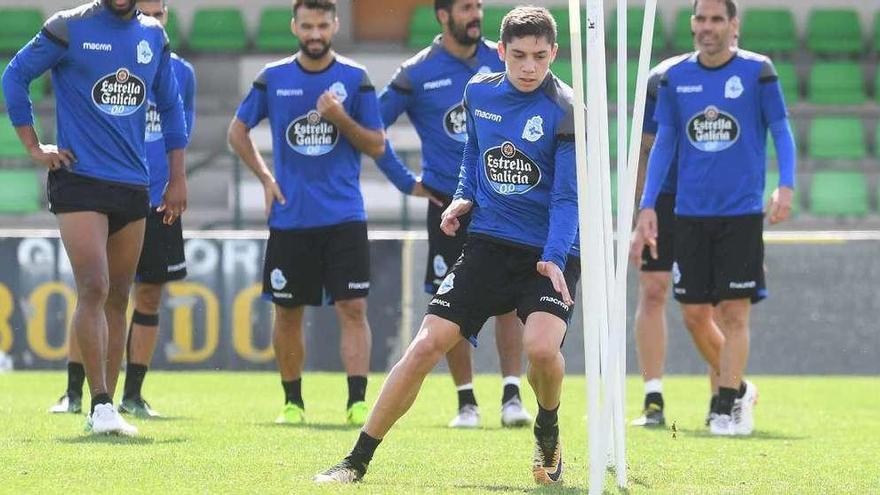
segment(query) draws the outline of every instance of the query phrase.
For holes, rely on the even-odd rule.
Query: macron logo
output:
[[[498,123],[502,122],[502,116],[492,113],[484,111],[479,109],[474,109],[474,113],[477,117],[492,121]]]
[[[703,92],[703,85],[684,85],[682,86],[676,86],[676,93],[696,93]]]
[[[95,51],[112,52],[112,44],[107,43],[103,43],[83,42],[82,47],[85,50]]]
[[[453,81],[449,78],[440,80],[432,81],[427,82],[422,85],[425,90],[431,90],[449,86],[451,86]]]

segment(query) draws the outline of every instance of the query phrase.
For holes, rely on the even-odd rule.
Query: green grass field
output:
[[[482,375],[475,381],[485,427],[476,431],[453,431],[445,428],[457,405],[449,376],[437,374],[430,376],[417,402],[380,447],[364,482],[353,487],[317,487],[309,481],[314,473],[338,461],[352,445],[358,431],[344,425],[345,380],[341,374],[306,374],[303,385],[309,425],[301,427],[276,426],[272,422],[283,397],[276,373],[150,373],[144,393],[167,418],[151,421],[133,420],[142,433],[135,439],[83,435],[84,416],[46,414],[45,410],[67,384],[62,372],[17,372],[0,375],[0,493],[123,493],[432,493],[583,492],[587,486],[584,377],[566,378],[560,425],[565,448],[566,484],[562,489],[537,489],[530,473],[531,431],[503,429],[499,426],[500,379]],[[761,395],[756,414],[757,433],[749,438],[713,438],[702,427],[707,405],[707,388],[702,377],[671,377],[664,380],[668,422],[676,424],[678,432],[628,428],[629,493],[684,494],[880,494],[880,384],[876,377],[754,377]],[[629,378],[627,418],[636,417],[641,405],[641,383],[637,378]],[[371,376],[368,400],[374,399],[382,378]],[[526,386],[524,399],[534,413],[532,393]],[[609,475],[607,493],[617,493]]]

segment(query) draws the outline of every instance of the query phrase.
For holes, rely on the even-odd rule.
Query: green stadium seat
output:
[[[29,156],[26,150],[21,144],[15,129],[10,122],[9,117],[6,113],[0,113],[0,160],[29,160]],[[39,137],[43,135],[39,119],[35,117],[34,126]]]
[[[796,103],[800,100],[798,82],[799,81],[794,63],[790,62],[773,62],[778,75],[784,97],[787,104],[791,104]]]
[[[292,52],[296,50],[298,43],[291,31],[291,20],[292,14],[290,8],[279,8],[269,7],[262,10],[260,17],[259,25],[255,43],[256,48],[262,51],[271,52]]]
[[[559,7],[549,9],[557,24],[557,42],[560,48],[568,49],[572,46],[571,43],[570,18],[568,8],[557,8]],[[581,21],[584,25],[585,13],[581,13]]]
[[[21,169],[0,169],[0,213],[30,213],[39,211],[41,207],[42,188],[39,177],[39,170],[35,166]]]
[[[767,204],[774,190],[778,187],[779,177],[779,172],[776,170],[772,170],[768,169],[766,175],[764,195],[764,204]],[[800,210],[800,189],[796,187],[792,203],[792,214],[797,215]]]
[[[39,103],[44,100],[47,92],[47,75],[43,75],[32,81],[29,89],[30,97],[33,103]],[[0,75],[5,70],[11,59],[0,59]],[[0,104],[5,105],[5,96],[4,98],[2,87],[0,87]]]
[[[808,101],[813,104],[832,105],[863,104],[866,100],[863,72],[860,65],[854,62],[817,62],[811,69],[809,79]]]
[[[34,37],[40,30],[44,21],[42,13],[40,9],[32,8],[0,8],[0,52],[5,53],[15,53]]]
[[[808,147],[808,158],[819,160],[861,160],[867,157],[867,147],[865,139],[865,131],[862,121],[857,118],[849,117],[817,117],[812,121],[809,132]]]
[[[176,10],[169,8],[167,14],[167,21],[165,27],[165,31],[168,36],[171,48],[174,50],[178,50],[181,48],[182,38],[179,20]]]
[[[551,65],[551,71],[559,78],[571,86],[573,83],[572,69],[570,60],[564,58],[558,57]]]
[[[741,46],[752,51],[771,54],[780,53],[791,54],[798,46],[798,42],[795,22],[792,12],[787,9],[776,9],[750,8],[743,14],[741,29]]]
[[[441,28],[436,18],[434,9],[432,5],[420,5],[413,9],[409,26],[409,36],[407,42],[407,46],[411,48],[423,48],[431,43],[436,35],[440,33]]]
[[[642,26],[644,19],[645,12],[643,7],[627,7],[627,45],[629,50],[638,51],[640,46],[642,33]],[[652,52],[665,49],[665,36],[663,22],[659,11],[657,11],[655,17],[654,28],[652,42]],[[617,37],[617,13],[615,9],[605,26],[606,34],[606,44],[609,49],[616,49]]]
[[[638,60],[628,60],[627,65],[627,102],[633,102],[635,92],[638,67]],[[616,105],[617,93],[617,64],[610,64],[608,67],[608,93],[609,105]],[[652,62],[651,66],[655,65]]]
[[[483,11],[484,15],[482,25],[483,34],[488,40],[498,41],[500,37],[500,30],[502,21],[504,17],[514,6],[484,6]]]
[[[878,10],[875,16],[874,21],[874,31],[873,46],[875,51],[880,52],[880,10]]]
[[[840,171],[827,170],[816,172],[813,176],[810,197],[811,197],[810,212],[818,216],[853,216],[860,217],[865,215],[869,212],[868,187],[864,173],[857,171]]]
[[[195,13],[188,45],[192,50],[203,52],[243,52],[247,47],[248,41],[243,18],[241,12],[235,8],[199,8]]]
[[[880,103],[880,65],[878,65],[876,71],[874,79],[874,90],[875,100]]]
[[[693,11],[692,7],[681,7],[676,14],[672,43],[673,48],[678,52],[685,52],[694,50],[693,34],[691,27],[691,19]]]
[[[863,48],[863,39],[861,26],[858,14],[854,9],[814,9],[809,16],[807,26],[807,46],[814,54],[823,55],[860,55]]]

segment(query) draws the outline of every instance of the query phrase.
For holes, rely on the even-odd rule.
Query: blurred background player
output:
[[[420,331],[384,383],[377,402],[351,453],[339,463],[314,477],[316,482],[352,483],[362,478],[379,443],[415,400],[425,377],[452,347],[466,339],[475,344],[479,330],[490,316],[516,311],[525,322],[523,346],[529,362],[528,377],[538,402],[532,472],[537,484],[561,483],[564,464],[557,420],[565,365],[560,349],[574,305],[572,296],[580,274],[577,245],[577,201],[572,90],[548,71],[557,51],[555,22],[546,8],[519,7],[505,15],[499,51],[506,65],[506,72],[475,75],[464,90],[468,138],[464,151],[459,184],[452,203],[443,213],[442,230],[450,236],[461,231],[460,217],[474,209],[469,238],[462,255],[429,304]]]
[[[129,331],[126,349],[127,364],[122,399],[118,410],[143,418],[159,416],[142,396],[142,386],[158,340],[160,303],[164,284],[185,278],[186,274],[181,219],[167,226],[163,221],[164,214],[158,210],[168,179],[168,162],[161,125],[161,117],[152,98],[148,98],[147,127],[145,136],[147,160],[150,172],[150,213],[147,217],[143,245],[135,277],[134,292],[135,306]],[[69,339],[68,387],[65,393],[48,411],[54,413],[80,413],[84,376],[81,353],[75,339]],[[193,67],[172,51],[171,62],[184,106],[188,136],[192,135],[195,113],[195,75]],[[139,0],[135,6],[142,14],[157,19],[164,27],[167,22],[168,9],[166,0]]]
[[[633,233],[630,256],[632,263],[640,267],[639,280],[639,296],[635,319],[635,331],[639,365],[643,377],[645,392],[642,415],[631,422],[632,426],[665,426],[663,389],[662,382],[666,357],[667,339],[666,304],[672,275],[675,215],[674,211],[678,161],[674,158],[663,184],[656,204],[658,236],[655,250],[647,248],[638,228]],[[664,71],[689,55],[681,55],[663,61],[650,71],[648,82],[635,198],[640,198],[643,190],[648,159],[656,135],[657,125],[654,115],[659,84]],[[699,350],[709,363],[718,363],[723,336],[718,328],[713,325],[699,328],[687,327],[693,332],[692,337]],[[718,388],[718,370],[709,365],[709,374],[711,398],[707,426],[717,398]]]
[[[446,275],[462,253],[471,214],[461,217],[462,229],[456,237],[446,236],[440,229],[440,215],[449,205],[457,185],[464,145],[467,138],[465,113],[462,100],[465,85],[475,74],[504,71],[504,64],[499,58],[496,44],[482,37],[482,2],[478,0],[434,0],[435,13],[443,32],[429,46],[402,64],[379,97],[383,120],[386,126],[390,126],[406,111],[422,142],[422,176],[420,182],[407,173],[397,174],[395,184],[404,192],[426,190],[432,197],[428,203],[427,226],[429,243],[425,277],[425,292],[434,295]],[[531,423],[531,417],[523,406],[519,390],[522,353],[522,324],[516,314],[512,312],[496,317],[496,341],[503,381],[501,420],[502,426],[524,426]],[[474,428],[480,426],[480,415],[474,390],[471,346],[463,340],[447,354],[449,369],[458,392],[458,413],[448,425],[454,428]],[[376,159],[382,169],[404,169],[390,144],[386,142],[385,155]]]
[[[149,214],[149,171],[145,156],[147,93],[152,94],[163,122],[163,133],[169,161],[170,177],[160,208],[165,223],[173,224],[186,207],[186,187],[183,149],[187,141],[185,117],[171,63],[167,37],[159,21],[136,13],[134,0],[103,0],[53,14],[36,37],[15,56],[2,77],[9,115],[21,141],[33,160],[50,168],[48,187],[51,212],[55,213],[76,282],[77,298],[71,333],[79,347],[92,399],[87,429],[93,433],[137,434],[137,430],[120,417],[112,403],[125,345],[126,310],[144,234],[144,218]],[[34,131],[31,103],[27,95],[30,82],[50,68],[56,96],[58,146],[42,144]],[[115,48],[113,57],[105,52]]]
[[[370,283],[370,259],[365,210],[359,182],[361,152],[375,157],[384,153],[384,133],[375,90],[364,67],[336,53],[330,46],[339,27],[334,0],[294,0],[292,30],[301,47],[295,55],[266,65],[257,77],[229,127],[228,143],[263,183],[270,233],[266,250],[263,279],[263,295],[275,304],[273,343],[286,400],[276,423],[300,423],[305,420],[301,378],[305,355],[303,328],[304,305],[334,304],[341,325],[341,354],[348,380],[347,422],[362,426],[369,412],[365,401],[371,342],[366,299]],[[266,166],[250,135],[250,130],[268,117],[273,135],[274,173]]]
[[[677,148],[679,169],[673,270],[674,296],[682,304],[685,321],[690,329],[717,325],[725,337],[719,359],[719,395],[709,429],[712,435],[750,435],[754,428],[754,406],[757,400],[757,387],[744,378],[749,349],[749,318],[751,305],[766,297],[763,261],[763,194],[766,175],[766,141],[769,128],[776,146],[780,174],[778,188],[773,192],[767,212],[771,225],[787,219],[791,211],[795,172],[794,143],[776,70],[768,57],[735,48],[734,41],[740,25],[734,0],[695,0],[691,23],[698,51],[667,68],[661,79],[656,111],[657,135],[651,154],[638,224],[645,243],[656,251],[657,231],[656,203],[660,188]]]

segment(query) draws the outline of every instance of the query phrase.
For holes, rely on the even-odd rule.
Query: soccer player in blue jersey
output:
[[[735,48],[733,44],[740,25],[734,0],[695,0],[692,24],[698,50],[667,69],[661,79],[656,111],[658,130],[649,161],[647,182],[641,203],[638,228],[656,258],[657,226],[656,204],[660,189],[677,148],[679,169],[676,214],[673,279],[675,297],[682,305],[686,324],[690,327],[718,326],[725,337],[720,354],[719,395],[709,429],[713,435],[750,435],[753,430],[757,387],[744,378],[749,348],[749,318],[751,305],[767,297],[763,266],[763,194],[766,175],[766,140],[768,129],[773,136],[780,170],[779,183],[770,200],[767,213],[771,225],[786,220],[790,214],[796,170],[793,138],[775,68],[768,57]]]
[[[467,85],[464,95],[468,137],[463,156],[459,182],[452,204],[442,214],[441,227],[447,235],[460,234],[462,216],[474,211],[464,252],[431,301],[419,333],[386,379],[377,402],[352,451],[343,461],[314,477],[316,482],[355,482],[362,478],[380,441],[414,402],[424,378],[449,350],[465,338],[475,344],[478,332],[488,317],[515,311],[525,322],[523,346],[529,362],[528,379],[537,397],[539,411],[534,426],[535,444],[532,472],[539,485],[562,481],[563,461],[557,418],[565,365],[560,349],[573,308],[573,295],[580,272],[577,243],[577,203],[574,142],[573,91],[548,71],[557,51],[555,22],[546,8],[518,7],[504,16],[499,52],[506,65],[506,72],[475,75]]]
[[[169,175],[168,160],[161,125],[161,118],[154,100],[148,96],[147,105],[146,154],[150,172],[150,213],[147,217],[143,245],[136,273],[134,289],[134,310],[128,336],[126,372],[120,411],[144,418],[159,416],[142,397],[141,389],[158,340],[159,324],[159,307],[163,285],[168,282],[184,278],[186,274],[182,228],[180,218],[169,225],[163,222],[164,214],[157,210],[161,203]],[[69,341],[68,390],[48,411],[55,413],[80,412],[84,373],[81,354],[75,338]],[[184,105],[188,135],[192,135],[195,113],[195,75],[193,67],[172,51],[171,62]],[[167,22],[167,0],[139,0],[135,5],[141,14],[155,18],[164,26]]]
[[[402,113],[406,112],[420,137],[422,145],[422,171],[421,184],[406,174],[397,174],[399,187],[404,193],[420,185],[434,196],[428,205],[427,222],[429,244],[425,280],[425,291],[430,295],[435,294],[445,276],[461,254],[470,215],[462,217],[462,234],[452,237],[443,234],[440,228],[440,214],[450,203],[458,182],[462,151],[467,137],[465,112],[462,102],[464,88],[469,79],[477,73],[503,71],[504,67],[498,56],[496,44],[481,37],[482,5],[479,0],[434,0],[435,12],[443,31],[432,44],[402,64],[379,97],[383,120],[386,126],[393,124]],[[503,426],[525,426],[532,422],[522,403],[519,391],[522,349],[522,325],[514,312],[496,317],[496,340],[504,386],[501,403],[501,421]],[[471,346],[463,340],[447,354],[449,369],[458,392],[458,413],[448,425],[454,428],[474,428],[480,425],[480,415],[474,391]],[[386,143],[386,153],[377,160],[383,169],[393,169],[398,160],[390,143]]]
[[[377,157],[384,153],[384,132],[375,91],[364,67],[332,51],[331,41],[339,27],[334,0],[294,0],[292,30],[301,47],[295,55],[266,65],[256,78],[253,87],[240,106],[227,134],[231,146],[263,183],[270,234],[264,263],[263,294],[275,304],[273,342],[286,400],[276,423],[301,423],[306,419],[301,377],[304,361],[303,314],[305,305],[334,304],[341,326],[341,353],[348,379],[347,422],[362,426],[368,413],[365,399],[371,340],[366,314],[366,299],[370,284],[370,262],[365,211],[359,183],[361,152]],[[250,136],[250,130],[268,117],[273,137],[274,172],[267,167]]]
[[[32,159],[50,169],[48,185],[50,209],[56,215],[65,248],[70,259],[77,287],[77,302],[72,324],[72,335],[80,348],[92,398],[88,427],[92,433],[136,434],[137,430],[123,419],[111,404],[125,347],[127,303],[144,235],[144,218],[149,214],[149,172],[145,151],[147,92],[153,96],[162,119],[165,144],[169,162],[169,180],[160,206],[165,224],[173,224],[186,207],[184,152],[187,140],[184,112],[172,66],[167,37],[159,21],[135,12],[135,0],[100,0],[52,15],[39,33],[13,58],[2,78],[10,118]],[[33,129],[32,105],[27,95],[29,83],[50,68],[56,99],[58,145],[43,144]]]
[[[675,216],[674,212],[677,172],[677,162],[674,158],[664,182],[656,204],[658,236],[656,244],[656,257],[652,256],[652,250],[646,247],[638,229],[633,232],[630,255],[633,264],[639,267],[639,297],[635,317],[635,333],[639,363],[644,382],[645,392],[642,415],[631,422],[633,426],[659,427],[665,425],[664,404],[662,380],[666,355],[667,329],[665,315],[665,310],[671,278]],[[663,61],[651,70],[648,77],[636,193],[637,198],[641,197],[644,184],[648,159],[657,131],[657,124],[654,117],[660,80],[666,69],[688,55],[680,55]],[[718,363],[723,336],[715,325],[705,327],[690,327],[695,344],[709,365],[710,388],[712,392],[709,417],[717,399]]]

